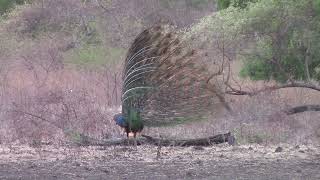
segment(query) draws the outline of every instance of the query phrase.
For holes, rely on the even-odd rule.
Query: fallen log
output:
[[[188,139],[173,139],[157,138],[145,135],[141,135],[141,137],[137,138],[137,145],[141,145],[170,146],[184,146],[182,147],[191,146],[210,146],[214,144],[228,143],[230,145],[234,145],[235,143],[235,137],[229,132],[230,133],[223,134],[219,134],[217,135],[204,138]],[[121,139],[103,140],[99,140],[86,136],[81,136],[81,139],[73,143],[79,146],[114,146],[123,145],[125,146],[130,144],[132,145],[134,140],[132,139]]]
[[[204,138],[190,139],[184,139],[180,140],[170,139],[156,138],[145,135],[143,135],[141,136],[146,138],[146,139],[145,143],[154,145],[169,146],[210,146],[214,144],[218,144],[228,142],[228,144],[233,145],[235,144],[235,140],[234,136],[232,136],[230,132],[229,133],[223,134],[219,134],[217,135]]]

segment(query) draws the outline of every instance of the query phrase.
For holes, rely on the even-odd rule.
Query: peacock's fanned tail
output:
[[[124,116],[128,118],[128,109],[134,109],[139,112],[144,125],[149,126],[159,126],[183,123],[186,121],[198,120],[205,117],[211,112],[218,108],[222,105],[228,109],[229,108],[225,102],[222,87],[220,87],[215,75],[207,69],[206,63],[201,60],[202,53],[189,48],[187,44],[175,30],[172,26],[165,25],[163,26],[154,26],[140,33],[134,41],[129,50],[125,62],[123,74],[122,103]]]

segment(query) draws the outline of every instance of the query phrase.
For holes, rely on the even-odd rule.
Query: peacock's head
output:
[[[123,128],[126,128],[127,126],[125,119],[121,113],[114,115],[114,118],[113,118],[117,125]]]

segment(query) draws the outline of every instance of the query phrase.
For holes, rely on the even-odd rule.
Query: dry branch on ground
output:
[[[161,144],[161,146],[184,146],[182,147],[191,146],[209,146],[215,144],[227,143],[231,145],[235,145],[235,137],[229,132],[225,134],[219,134],[217,135],[204,138],[190,139],[174,139],[158,138],[145,135],[140,136],[142,137],[137,138],[137,144],[140,145],[155,145],[157,146]],[[80,146],[104,146],[125,145],[132,144],[133,139],[127,139],[105,140],[99,140],[85,136],[83,136],[80,142],[75,143]]]

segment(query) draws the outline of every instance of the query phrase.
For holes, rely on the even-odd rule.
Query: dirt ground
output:
[[[17,145],[11,146],[0,145],[0,179],[152,179],[263,179],[320,179],[320,146],[302,145],[298,146],[288,145],[281,145],[282,149],[276,152],[277,146],[261,146],[257,145],[245,146],[240,146],[218,145],[210,147],[162,147],[160,157],[157,158],[157,147],[153,146],[139,146],[137,150],[132,147],[71,147],[43,146],[40,148],[32,148],[28,146]]]

